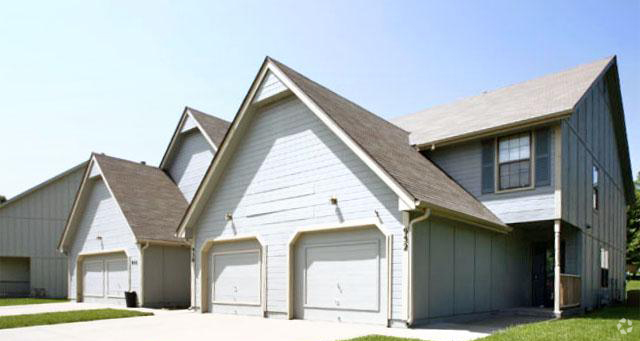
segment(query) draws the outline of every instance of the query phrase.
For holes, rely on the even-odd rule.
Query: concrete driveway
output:
[[[184,340],[206,338],[221,340],[248,341],[326,341],[343,340],[365,335],[376,334],[436,341],[469,340],[483,337],[504,325],[491,320],[486,323],[478,322],[470,324],[447,324],[431,325],[427,328],[412,329],[385,328],[377,326],[328,322],[316,322],[297,320],[282,320],[251,317],[196,313],[183,310],[174,311],[154,310],[155,316],[106,320],[0,330],[0,340],[7,341],[19,340],[24,341],[36,340],[61,341],[85,340],[98,341],[151,340],[156,341]],[[50,307],[22,306],[22,313],[72,310],[85,309],[95,309],[96,305],[69,303],[38,305]],[[3,310],[9,307],[1,307],[0,315],[5,315]]]

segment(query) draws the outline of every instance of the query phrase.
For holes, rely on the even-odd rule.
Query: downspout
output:
[[[189,310],[197,311],[196,294],[196,282],[195,273],[196,269],[195,265],[196,255],[195,250],[195,246],[190,243],[190,277],[191,301],[191,305],[189,308]]]
[[[413,253],[412,249],[413,241],[412,243],[413,228],[415,224],[420,222],[425,221],[430,217],[431,213],[431,209],[427,208],[423,214],[411,220],[408,225],[405,229],[405,251],[408,255],[408,263],[407,270],[408,274],[407,293],[407,320],[406,322],[408,328],[414,323],[413,299],[412,290],[414,280],[413,271]]]
[[[140,306],[142,307],[144,304],[144,256],[144,252],[149,246],[149,242],[146,242],[144,246],[140,248]]]

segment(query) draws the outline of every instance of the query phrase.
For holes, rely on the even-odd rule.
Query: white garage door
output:
[[[261,253],[259,244],[255,241],[243,241],[216,245],[212,248],[209,259],[210,273],[210,307],[212,312],[248,315],[258,315],[262,314],[261,303],[262,290],[261,279]]]
[[[372,228],[357,231],[322,233],[303,235],[296,244],[295,263],[295,300],[294,311],[295,317],[305,319],[386,324],[387,268],[385,238],[378,230]]]
[[[92,302],[109,303],[124,304],[124,292],[128,290],[129,280],[129,276],[126,255],[119,255],[97,256],[85,259],[83,262],[83,281],[82,285],[83,291],[83,298],[85,302]]]

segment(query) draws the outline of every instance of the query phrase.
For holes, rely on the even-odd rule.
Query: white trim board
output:
[[[189,129],[184,129],[187,122],[189,118],[198,129],[199,133],[202,135],[212,148],[214,153],[217,153],[218,148],[204,129],[198,120],[194,116],[191,112],[189,107],[185,108],[168,146],[158,167],[162,169],[165,169],[174,152],[180,136],[185,133],[192,130],[194,127],[186,127]]]
[[[198,189],[177,231],[178,236],[185,237],[187,228],[192,225],[196,217],[202,210],[206,200],[214,189],[220,177],[221,170],[232,156],[226,151],[236,147],[240,138],[236,134],[242,134],[250,122],[250,116],[255,113],[251,109],[256,107],[253,102],[256,94],[269,71],[276,77],[304,104],[346,145],[399,197],[400,207],[405,210],[416,209],[416,200],[405,190],[381,167],[343,130],[314,102],[285,75],[268,57],[263,64],[240,108],[218,152],[214,157],[212,163]]]

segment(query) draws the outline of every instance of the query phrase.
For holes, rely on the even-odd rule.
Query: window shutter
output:
[[[482,194],[493,193],[494,191],[494,185],[495,173],[494,168],[495,146],[494,139],[490,139],[482,141],[482,172],[481,176],[482,182],[481,189],[482,187]]]
[[[549,186],[551,178],[550,159],[551,158],[550,151],[551,146],[550,137],[550,129],[546,128],[536,130],[535,151],[535,183],[536,187],[545,186]]]

